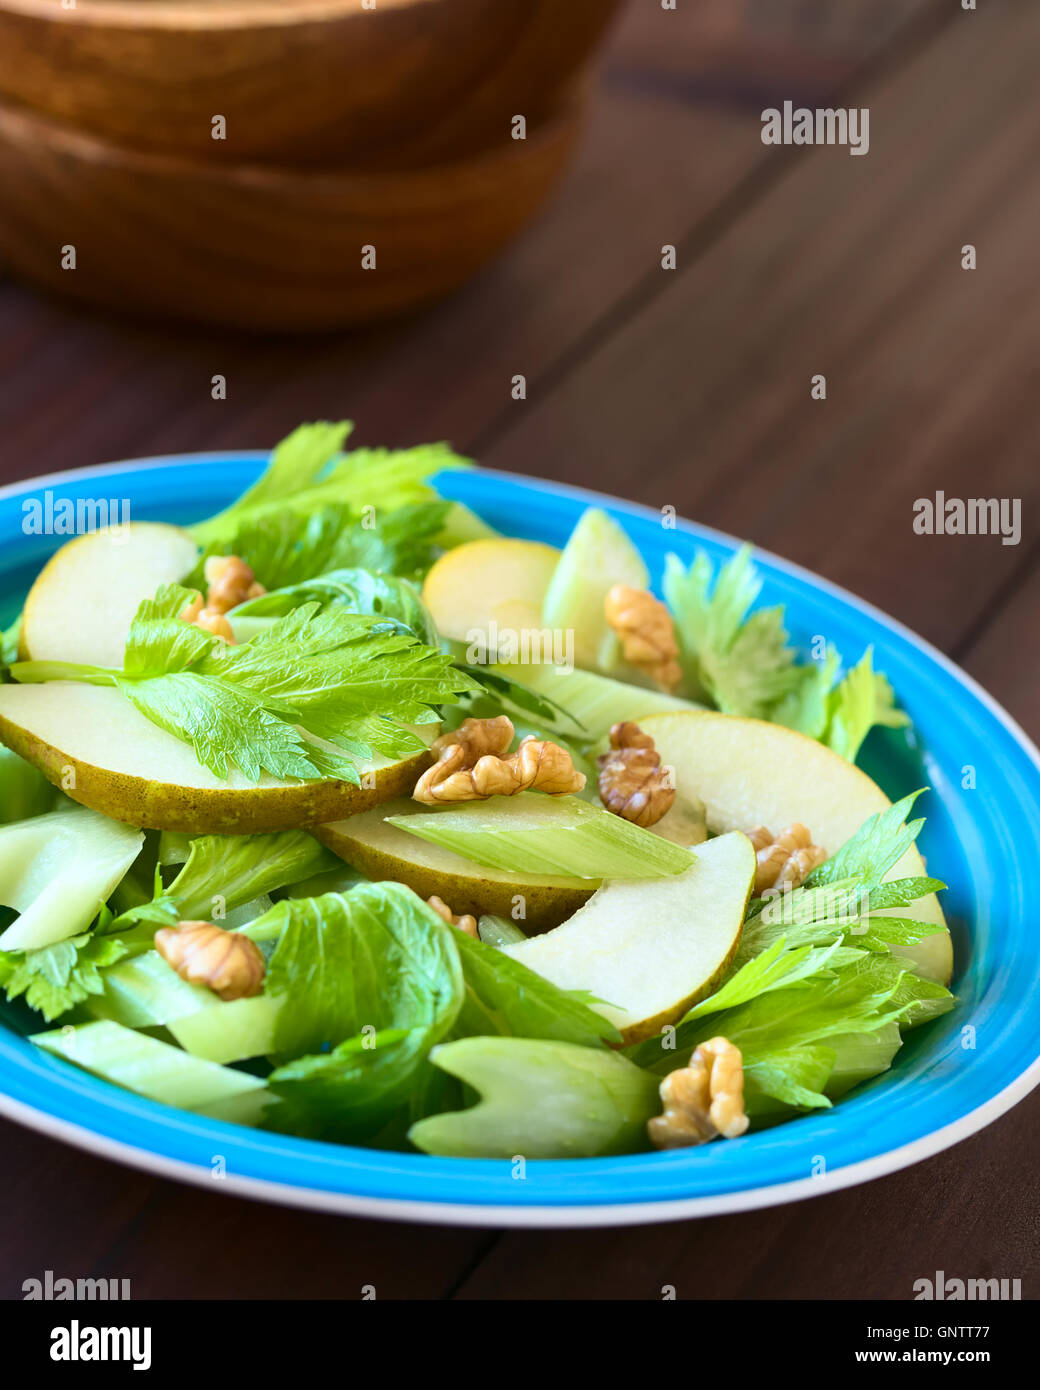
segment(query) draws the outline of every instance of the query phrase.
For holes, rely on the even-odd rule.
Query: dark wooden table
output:
[[[1040,299],[1035,290],[1040,224],[1039,8],[1030,0],[962,10],[957,0],[906,0],[837,6],[708,4],[663,11],[657,0],[635,0],[610,43],[599,97],[580,157],[552,206],[499,263],[438,311],[375,332],[287,341],[148,327],[66,311],[13,284],[0,286],[0,476],[4,481],[117,458],[198,449],[268,446],[303,418],[353,416],[361,442],[401,444],[443,438],[494,467],[591,485],[717,525],[805,564],[895,614],[966,667],[1035,735],[1040,731],[1038,692]],[[1035,1155],[1040,1093],[979,1135],[931,1161],[864,1187],[769,1211],[689,1223],[576,1233],[505,1233],[413,1227],[298,1213],[156,1180],[0,1123],[0,1297],[20,1297],[22,1279],[41,1273],[130,1277],[134,1297],[358,1297],[368,1284],[383,1298],[659,1298],[666,1283],[686,1298],[909,1297],[919,1276],[1018,1277],[1034,1298],[1040,1203]],[[871,151],[861,159],[840,148],[764,148],[759,113],[784,98],[871,108]],[[1022,498],[1023,538],[915,536],[913,500],[935,494]],[[812,374],[826,374],[827,400],[810,399]],[[978,269],[962,270],[961,247],[977,246]],[[211,399],[213,375],[227,377],[227,400]],[[511,378],[524,374],[528,399],[511,399]],[[676,270],[660,268],[664,245],[676,246]],[[807,35],[803,10],[824,25]]]

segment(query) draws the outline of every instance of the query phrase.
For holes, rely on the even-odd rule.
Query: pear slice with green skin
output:
[[[540,542],[501,538],[470,541],[442,555],[431,568],[423,585],[423,598],[442,637],[465,643],[477,642],[476,634],[484,634],[483,662],[494,658],[495,643],[492,623],[501,637],[508,633],[529,636],[542,628],[542,604],[561,552]],[[493,649],[488,650],[489,633]]]
[[[708,831],[713,834],[765,825],[775,834],[797,821],[807,826],[813,841],[831,856],[873,815],[888,808],[892,802],[870,777],[831,750],[800,733],[775,724],[713,712],[693,711],[650,716],[640,721],[642,730],[652,737],[663,764],[673,767],[677,789],[699,797],[705,805]],[[918,942],[899,946],[896,953],[912,961],[923,976],[947,985],[953,970],[952,944],[940,903],[933,893],[899,909],[899,915],[934,924],[935,932]],[[913,845],[885,877],[889,879],[923,876],[927,873],[921,854]]]
[[[152,597],[161,585],[182,580],[196,566],[199,548],[188,532],[162,523],[133,523],[87,533],[67,543],[50,559],[36,579],[27,597],[20,630],[19,653],[21,659],[61,661],[120,668],[131,623],[141,602]]]
[[[533,876],[484,867],[451,851],[438,847],[386,822],[387,816],[429,813],[430,807],[403,799],[335,823],[313,827],[311,834],[370,879],[402,881],[424,899],[436,894],[457,914],[501,916],[518,922],[525,932],[546,931],[568,918],[588,900],[599,885],[597,881],[559,876]],[[523,917],[513,917],[518,905],[523,908]]]
[[[619,1029],[626,1044],[657,1035],[665,1025],[676,1022],[692,1005],[713,991],[724,975],[739,946],[743,921],[755,874],[755,853],[746,835],[736,833],[720,836],[691,851],[691,868],[683,873],[650,882],[606,881],[583,908],[551,932],[525,942],[499,948],[563,989],[588,991],[599,1002],[592,1006]]]
[[[235,770],[223,781],[198,762],[190,745],[154,725],[113,688],[68,682],[52,682],[38,685],[0,684],[0,741],[34,765],[72,799],[114,819],[140,828],[226,834],[265,832],[299,827],[354,814],[411,789],[431,759],[427,750],[397,762],[378,757],[368,764],[359,763],[360,787],[342,780],[284,781],[266,776],[255,784]],[[415,731],[424,741],[433,742],[440,725],[418,726]]]

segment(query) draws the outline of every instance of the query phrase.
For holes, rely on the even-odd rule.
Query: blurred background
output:
[[[488,466],[586,485],[708,522],[809,566],[895,614],[974,673],[1035,735],[1039,732],[1040,305],[1033,286],[1040,233],[1040,5],[1030,0],[800,0],[236,0],[72,0],[0,0],[0,482],[140,455],[270,446],[303,419],[353,417],[358,443],[402,445],[444,438]],[[1020,1269],[1036,1219],[1016,1171],[1039,1112],[1036,1096],[969,1143],[900,1175],[806,1205],[667,1228],[563,1234],[422,1231],[266,1209],[153,1181],[3,1125],[7,1269],[94,1269],[116,1248],[138,1296],[351,1296],[366,1281],[399,1296],[658,1296],[662,1281],[696,1297],[908,1297],[914,1271]],[[762,109],[783,104],[869,108],[871,151],[762,145]],[[1022,539],[914,534],[913,502],[936,495],[1021,499]],[[291,1291],[268,1251],[294,1248]]]

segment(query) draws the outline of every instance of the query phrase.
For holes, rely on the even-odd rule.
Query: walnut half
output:
[[[204,563],[204,574],[208,587],[206,607],[211,612],[224,614],[248,599],[261,596],[267,592],[262,584],[257,583],[252,568],[237,555],[222,556],[210,556]]]
[[[749,1122],[743,1103],[743,1065],[741,1051],[724,1037],[718,1036],[698,1045],[687,1066],[671,1072],[661,1083],[659,1091],[664,1108],[663,1114],[648,1121],[647,1133],[654,1146],[662,1149],[692,1146],[706,1142],[716,1137],[735,1138],[747,1131]]]
[[[620,639],[625,659],[648,675],[660,688],[671,691],[679,684],[682,674],[678,660],[679,652],[671,616],[665,604],[647,590],[619,584],[612,587],[606,595],[604,610],[607,621]]]
[[[428,905],[445,923],[458,929],[474,939],[478,938],[478,928],[476,918],[471,914],[456,915],[446,903],[437,895],[432,895],[426,900]]]
[[[437,760],[420,778],[413,792],[413,799],[430,804],[483,800],[498,795],[512,795],[525,790],[538,790],[551,795],[565,795],[581,790],[585,783],[585,776],[575,769],[569,752],[556,744],[527,737],[512,755],[506,753],[513,736],[513,725],[506,715],[492,719],[468,719],[456,730],[437,739],[431,748]]]
[[[614,724],[610,732],[611,751],[597,759],[600,770],[598,781],[599,795],[605,807],[613,813],[643,827],[652,826],[670,810],[675,800],[676,790],[668,773],[662,766],[652,738],[631,720]]]
[[[239,933],[226,930],[206,921],[183,921],[175,928],[164,928],[155,933],[154,944],[157,951],[185,982],[209,987],[225,1002],[261,993],[266,968],[264,955],[253,941]]]
[[[746,832],[756,852],[756,872],[754,892],[759,895],[769,889],[800,886],[816,868],[827,860],[826,850],[813,844],[809,830],[802,823],[794,823],[775,837],[766,827],[760,826]]]

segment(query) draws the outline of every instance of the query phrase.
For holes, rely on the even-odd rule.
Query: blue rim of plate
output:
[[[1040,987],[1040,957],[1030,925],[1026,874],[1040,859],[1040,753],[1012,718],[964,672],[915,634],[849,593],[778,557],[759,551],[755,556],[766,581],[761,602],[785,604],[796,643],[821,632],[853,660],[869,642],[914,722],[917,735],[873,734],[865,768],[895,797],[926,781],[933,789],[920,803],[929,820],[920,844],[934,871],[951,884],[944,903],[955,934],[957,1011],[909,1035],[892,1071],[860,1088],[835,1108],[732,1141],[691,1150],[597,1159],[530,1162],[520,1179],[509,1161],[448,1159],[337,1146],[276,1135],[193,1116],[122,1091],[38,1050],[0,1022],[0,1113],[54,1138],[154,1173],[211,1186],[219,1164],[226,1190],[256,1198],[329,1211],[414,1221],[485,1226],[574,1226],[641,1223],[753,1209],[824,1193],[891,1173],[945,1149],[995,1120],[1040,1082],[1040,1011],[1029,1008]],[[0,488],[0,536],[16,538],[0,550],[0,622],[8,622],[42,562],[65,538],[21,536],[22,501],[50,489],[74,500],[93,497],[104,479],[108,496],[129,493],[133,517],[187,523],[219,510],[255,479],[268,455],[252,451],[151,458],[56,474]],[[584,506],[601,505],[623,523],[658,579],[667,549],[687,560],[696,545],[723,560],[740,542],[712,529],[680,520],[663,524],[661,512],[574,488],[484,470],[438,474],[437,488],[508,533],[560,545]],[[965,766],[975,768],[975,790],[962,788]]]

